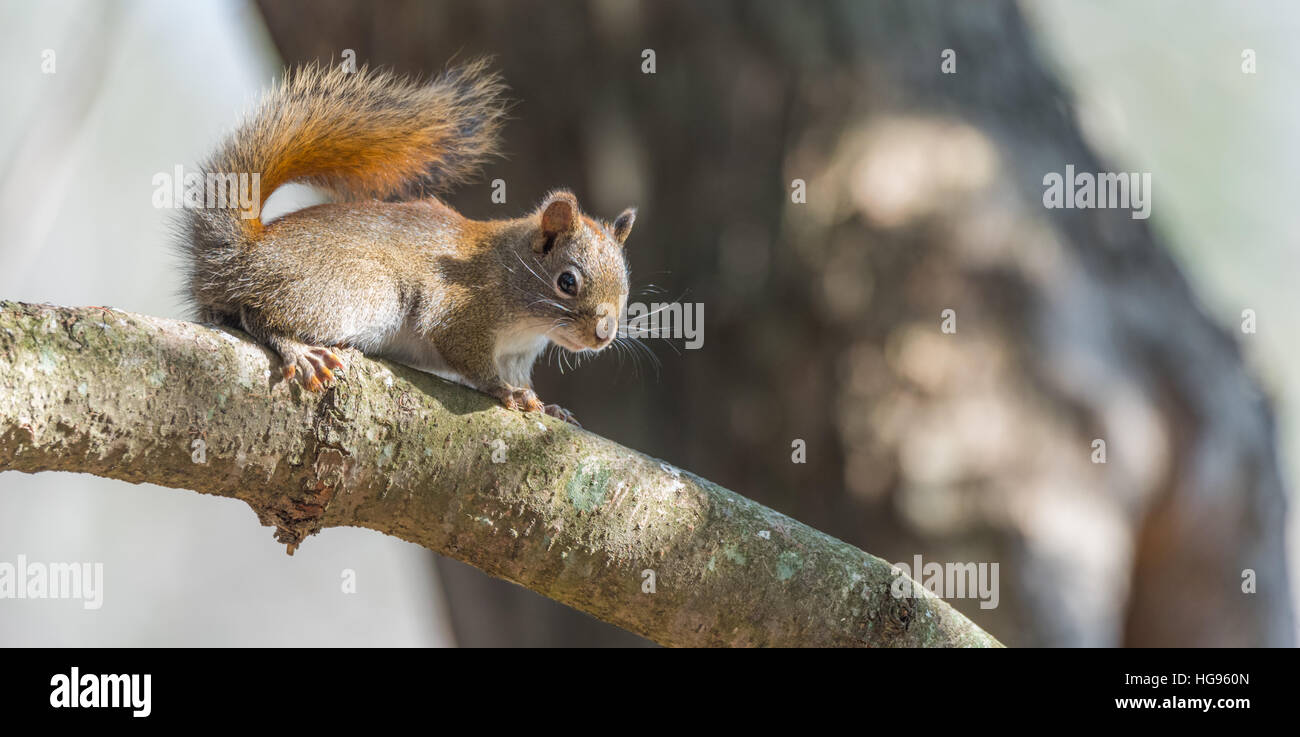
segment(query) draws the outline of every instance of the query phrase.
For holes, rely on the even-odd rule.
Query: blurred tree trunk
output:
[[[352,48],[358,61],[428,74],[458,55],[494,54],[519,102],[505,131],[508,159],[490,167],[484,180],[505,179],[509,204],[493,206],[485,182],[450,198],[470,217],[517,216],[553,187],[570,186],[589,211],[606,218],[635,203],[641,214],[629,246],[634,285],[652,282],[667,290],[641,301],[687,300],[705,303],[705,347],[679,354],[660,344],[661,374],[603,357],[572,377],[542,372],[541,395],[572,408],[592,430],[752,494],[761,502],[892,560],[998,562],[1001,587],[996,609],[967,598],[953,604],[1008,645],[1284,645],[1295,638],[1283,549],[1284,491],[1278,472],[1271,412],[1230,336],[1207,316],[1146,223],[1114,210],[1045,210],[1042,179],[1046,172],[1123,170],[1098,161],[1081,139],[1069,99],[1038,57],[1016,6],[1007,2],[712,2],[382,3],[261,0],[268,25],[287,62],[333,58]],[[626,644],[633,638],[525,591],[447,562],[443,570],[459,639],[466,644]],[[941,311],[955,310],[957,333],[940,333]],[[795,179],[807,182],[807,204],[790,201]],[[807,444],[807,464],[790,462],[795,439]],[[941,74],[944,49],[955,52],[956,74]],[[1245,570],[1255,571],[1258,594],[1241,592]],[[642,73],[645,49],[654,50],[655,74]],[[1106,463],[1094,463],[1094,440],[1105,440]]]

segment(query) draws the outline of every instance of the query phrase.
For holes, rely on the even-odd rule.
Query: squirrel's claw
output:
[[[309,348],[293,356],[285,356],[286,364],[282,370],[283,375],[288,381],[297,378],[304,388],[313,392],[323,391],[327,384],[335,379],[333,370],[343,366],[341,360],[329,348]]]
[[[544,405],[532,389],[514,389],[506,387],[500,390],[496,395],[507,409],[529,412],[541,412],[581,428],[572,412],[555,404]]]
[[[556,404],[549,404],[542,409],[546,414],[578,427],[582,427],[572,412]]]
[[[529,389],[517,389],[512,392],[512,398],[516,404],[516,408],[526,412],[533,412],[542,411],[543,405],[533,390]]]
[[[315,349],[315,352],[319,353],[327,368],[332,369],[338,369],[343,368],[344,364],[342,362],[332,350],[325,348]]]
[[[529,412],[543,411],[544,407],[533,390],[525,388],[516,389],[505,386],[492,393],[508,409]]]

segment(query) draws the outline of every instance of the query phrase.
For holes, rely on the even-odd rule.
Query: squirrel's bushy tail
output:
[[[254,111],[202,167],[204,177],[257,174],[260,178],[257,212],[276,188],[292,180],[317,185],[344,199],[407,197],[426,191],[438,191],[467,180],[496,149],[498,132],[505,107],[502,95],[505,88],[499,76],[489,70],[485,59],[449,69],[428,84],[366,68],[347,73],[340,65],[299,67],[265,95]],[[242,242],[255,241],[262,228],[260,217],[245,217],[234,207],[186,209],[187,243],[192,266],[202,269],[202,260],[219,261]]]

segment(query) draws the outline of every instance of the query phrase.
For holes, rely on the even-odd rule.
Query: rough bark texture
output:
[[[319,397],[279,380],[269,353],[236,333],[112,310],[0,302],[0,470],[86,472],[137,483],[145,482],[241,499],[293,550],[306,536],[327,526],[360,526],[390,534],[461,560],[666,645],[799,646],[974,646],[998,644],[939,599],[895,599],[891,565],[699,477],[546,417],[507,411],[483,395],[412,370],[349,353],[343,379]]]

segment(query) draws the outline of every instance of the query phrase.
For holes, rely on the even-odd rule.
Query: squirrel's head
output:
[[[546,282],[543,298],[533,308],[555,320],[547,335],[550,340],[569,351],[602,350],[614,341],[628,297],[628,271],[623,247],[635,221],[635,210],[629,207],[610,224],[583,215],[574,195],[566,190],[550,193],[534,215],[536,229],[531,242],[536,275]]]

